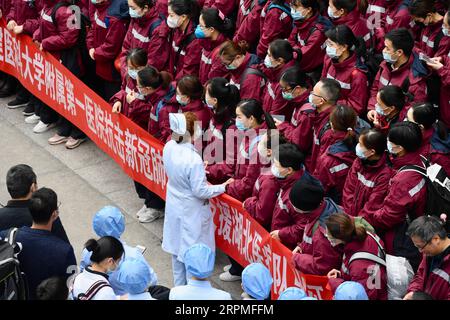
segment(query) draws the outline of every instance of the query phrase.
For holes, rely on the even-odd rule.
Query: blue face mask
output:
[[[339,58],[339,55],[337,53],[337,49],[333,47],[331,47],[327,45],[326,48],[326,53],[329,57],[333,59],[338,58]]]
[[[248,130],[242,122],[241,120],[236,119],[235,123],[238,130],[243,131],[244,131]]]
[[[293,8],[291,8],[291,15],[294,21],[304,20],[305,18],[305,17],[301,12],[297,11]]]
[[[137,78],[138,71],[133,69],[128,69],[128,74],[132,79],[136,80]]]
[[[317,105],[313,102],[312,98],[313,100],[313,96],[311,93],[308,98],[308,102],[315,108],[317,108]]]
[[[207,38],[206,37],[206,36],[203,30],[200,25],[197,25],[196,29],[195,30],[195,34],[196,38],[201,39]]]
[[[360,143],[358,143],[355,148],[355,152],[357,157],[363,160],[367,159],[367,158],[364,154],[364,152],[360,145]]]
[[[129,8],[129,13],[130,17],[135,19],[140,18],[144,15],[142,15],[138,14],[136,10],[131,8]]]
[[[382,116],[386,116],[385,112],[384,111],[378,103],[376,103],[375,106],[375,110],[378,114]]]
[[[392,64],[396,62],[397,60],[398,59],[393,59],[392,55],[390,55],[390,54],[383,51],[383,59],[387,62]]]
[[[442,31],[445,36],[450,37],[450,30],[445,27],[446,26],[442,25]]]

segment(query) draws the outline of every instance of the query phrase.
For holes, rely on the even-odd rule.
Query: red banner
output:
[[[122,168],[126,174],[165,199],[167,178],[165,174],[162,159],[163,144],[124,116],[111,113],[111,106],[72,74],[50,54],[39,50],[29,36],[11,34],[5,27],[5,22],[1,19],[0,28],[0,70],[16,77],[26,89],[79,128],[100,148],[115,160]],[[242,203],[226,195],[211,200],[216,228],[216,244],[224,252],[244,266],[254,262],[262,262],[271,270],[274,281],[272,298],[276,298],[286,287],[295,286],[303,288],[309,295],[322,299],[331,299],[332,295],[327,286],[327,278],[302,274],[295,269],[291,261],[292,253],[280,243],[270,238],[269,233],[260,226],[242,207]]]

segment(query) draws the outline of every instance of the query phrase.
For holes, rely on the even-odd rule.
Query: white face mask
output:
[[[179,15],[178,17],[174,17],[170,16],[168,17],[166,22],[167,22],[168,27],[173,29],[178,27],[178,24],[180,19]]]
[[[331,8],[331,7],[328,6],[327,12],[329,17],[333,19],[337,19],[341,17],[340,16],[336,16],[333,12]]]
[[[268,68],[273,68],[275,67],[272,62],[269,56],[267,54],[264,61],[264,65]]]
[[[279,179],[283,179],[286,177],[282,175],[278,167],[274,164],[272,164],[271,169],[272,174],[277,178]]]

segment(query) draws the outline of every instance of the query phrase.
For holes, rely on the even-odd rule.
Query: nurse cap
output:
[[[170,129],[177,134],[182,135],[186,134],[186,126],[187,128],[185,115],[182,113],[170,113],[169,115]]]

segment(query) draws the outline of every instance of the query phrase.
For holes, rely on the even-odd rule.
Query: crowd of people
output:
[[[72,13],[56,0],[3,1],[0,6],[8,30],[16,34],[28,34],[40,49],[49,52],[111,105],[112,113],[120,113],[164,143],[164,165],[168,178],[166,201],[140,183],[135,182],[136,193],[145,203],[136,215],[143,224],[164,217],[163,249],[171,255],[175,289],[157,287],[155,273],[135,249],[127,246],[120,239],[121,232],[98,221],[97,239],[87,241],[81,272],[70,286],[69,295],[74,299],[114,299],[118,296],[141,299],[152,297],[230,299],[229,294],[212,288],[208,280],[214,266],[214,226],[208,199],[225,193],[240,201],[249,214],[269,232],[271,237],[292,250],[294,267],[306,274],[328,276],[335,299],[450,299],[450,266],[449,213],[430,209],[430,181],[425,170],[431,165],[450,177],[450,12],[447,0],[151,0],[81,0],[73,2],[90,21],[88,29],[67,27]],[[49,294],[45,287],[56,287],[58,283],[47,278],[67,275],[63,268],[77,263],[59,220],[56,194],[48,188],[37,189],[36,177],[18,198],[24,208],[20,222],[10,213],[3,229],[25,225],[16,239],[25,247],[19,256],[22,264],[32,263],[26,257],[40,251],[32,246],[55,246],[49,253],[61,264],[24,272],[30,279],[31,297]],[[35,124],[33,131],[38,134],[57,126],[57,133],[48,140],[50,145],[64,144],[71,150],[87,139],[84,133],[26,90],[15,78],[2,74],[0,98],[18,93],[8,108],[24,107],[25,122]],[[269,271],[259,262],[244,267],[231,258],[220,277],[221,281],[242,281],[243,298],[268,299],[273,281]],[[394,263],[404,263],[406,271],[401,276],[405,283],[402,289],[391,287]],[[307,295],[298,288],[288,288],[280,297],[297,300]],[[117,209],[109,208],[106,219],[123,219]],[[41,233],[43,243],[31,239]],[[442,185],[450,193],[448,179]],[[11,174],[11,184],[18,183]]]

